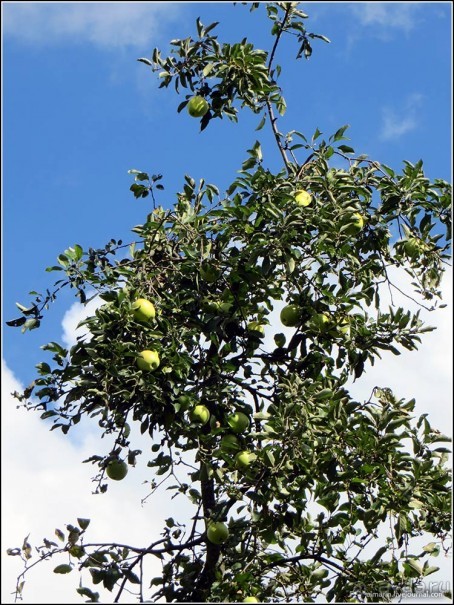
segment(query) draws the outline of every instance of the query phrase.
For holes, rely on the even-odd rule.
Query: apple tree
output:
[[[156,475],[154,498],[166,489],[177,499],[187,498],[194,508],[191,519],[167,519],[161,534],[136,547],[90,541],[88,520],[80,519],[35,549],[27,542],[8,552],[23,559],[25,567],[16,584],[19,598],[27,570],[38,562],[64,556],[55,573],[74,573],[78,593],[90,602],[99,601],[98,585],[114,592],[116,603],[126,589],[136,591],[138,601],[195,602],[244,602],[373,601],[375,593],[391,599],[437,570],[433,557],[447,548],[451,519],[447,437],[430,425],[426,415],[414,416],[415,399],[405,399],[384,385],[377,386],[366,400],[357,401],[349,388],[381,355],[417,349],[422,335],[429,330],[417,313],[393,303],[399,275],[410,275],[412,284],[405,296],[434,311],[441,301],[440,283],[449,254],[451,189],[447,181],[427,179],[421,162],[404,162],[401,171],[356,153],[345,141],[346,125],[327,137],[278,127],[287,107],[279,83],[281,68],[276,62],[283,37],[294,40],[296,58],[310,58],[314,41],[330,41],[306,29],[307,17],[295,3],[275,2],[234,9],[255,11],[271,26],[269,50],[257,49],[250,42],[222,43],[215,34],[217,22],[204,26],[198,18],[194,37],[173,41],[168,57],[155,48],[150,57],[138,60],[157,77],[161,88],[173,87],[180,98],[175,107],[205,130],[215,120],[226,118],[236,123],[243,108],[258,115],[258,132],[269,127],[281,165],[266,162],[268,150],[259,140],[250,141],[237,176],[225,191],[186,175],[171,208],[160,205],[162,176],[131,169],[133,197],[150,205],[142,224],[133,227],[133,243],[112,240],[103,248],[70,247],[58,256],[56,287],[20,306],[21,316],[6,323],[27,330],[39,328],[44,314],[63,288],[71,289],[82,304],[98,298],[99,308],[82,322],[86,332],[69,350],[54,341],[42,347],[51,357],[37,365],[37,378],[17,399],[65,434],[87,416],[115,441],[111,450],[100,447],[85,463],[93,465],[96,491],[106,493],[110,480],[120,480],[143,456],[129,434],[132,424],[151,440],[150,472]],[[163,568],[156,577],[144,577],[142,562],[154,557]],[[422,537],[427,538],[423,549],[413,543]],[[391,304],[382,302],[384,292],[391,293]]]

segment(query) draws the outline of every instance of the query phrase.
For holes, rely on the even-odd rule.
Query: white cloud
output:
[[[137,466],[131,469],[123,482],[110,482],[108,493],[101,495],[93,495],[94,485],[90,479],[97,473],[91,464],[82,464],[83,460],[96,453],[103,454],[109,451],[112,442],[101,441],[98,427],[75,429],[82,433],[81,443],[76,444],[56,430],[51,432],[38,413],[16,409],[16,402],[9,393],[24,390],[11,371],[2,362],[2,590],[1,603],[14,603],[15,579],[22,570],[20,558],[5,555],[7,548],[20,547],[24,538],[30,533],[29,542],[34,546],[41,545],[43,537],[55,539],[54,528],[65,530],[66,523],[76,523],[76,517],[91,518],[91,523],[87,533],[87,542],[114,541],[143,547],[160,538],[164,519],[172,515],[179,517],[186,515],[183,501],[171,501],[164,491],[159,498],[150,498],[142,507],[141,500],[149,493],[144,481],[150,481],[152,471],[146,467],[149,438],[143,437],[133,424],[131,434],[132,444],[144,452]],[[23,603],[82,603],[82,598],[75,592],[80,579],[75,570],[66,576],[52,574],[54,567],[65,560],[63,556],[50,562],[39,564],[26,575]],[[116,593],[107,592],[98,586],[94,589],[101,593],[101,602],[112,603]],[[160,565],[156,559],[148,562],[148,573],[160,574]],[[93,589],[86,573],[82,580]]]
[[[77,302],[73,304],[63,317],[62,324],[63,331],[62,340],[65,347],[69,348],[76,344],[78,337],[88,334],[86,327],[82,326],[78,328],[78,324],[86,318],[94,314],[95,310],[106,303],[98,297],[88,302],[85,306]]]
[[[388,140],[397,139],[418,127],[418,111],[421,105],[423,98],[422,94],[417,93],[408,96],[402,108],[398,111],[394,108],[387,106],[382,109],[382,126],[380,136],[381,140]]]
[[[421,7],[418,3],[406,2],[358,2],[349,5],[353,14],[363,26],[370,26],[375,28],[403,30],[407,33],[414,29],[418,22],[417,14]]]
[[[10,2],[3,5],[3,33],[25,43],[33,45],[45,45],[63,43],[89,43],[104,49],[110,49],[128,47],[145,48],[157,34],[161,33],[163,24],[174,19],[180,10],[175,3],[107,2],[103,3],[89,2],[72,3]]]

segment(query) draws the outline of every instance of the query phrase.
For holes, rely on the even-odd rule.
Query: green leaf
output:
[[[279,333],[274,335],[274,340],[276,344],[277,347],[284,347],[286,342],[286,338],[285,334],[281,333]]]
[[[263,117],[258,125],[255,130],[257,131],[261,130],[264,126],[266,122],[266,116],[263,116]]]
[[[26,315],[31,313],[37,308],[35,307],[26,307],[23,305],[17,302],[15,304],[22,313]]]
[[[423,574],[425,577],[429,575],[438,571],[439,571],[440,568],[436,566],[428,566],[426,569],[426,566],[423,570]]]
[[[215,66],[215,64],[213,63],[208,63],[204,68],[202,72],[204,77],[207,77],[213,70]]]
[[[331,389],[322,389],[322,390],[317,393],[316,392],[315,399],[318,400],[325,400],[333,397],[334,393]]]
[[[351,126],[347,124],[338,129],[334,135],[330,137],[330,141],[331,141],[335,142],[347,138],[343,136],[346,130]]]
[[[371,557],[370,562],[371,565],[374,565],[380,561],[381,557],[389,550],[388,546],[383,546]]]
[[[312,142],[314,142],[322,133],[317,127],[312,137]]]
[[[81,259],[83,255],[83,249],[79,244],[75,244],[74,247],[74,253],[75,259],[76,261]]]
[[[411,569],[416,572],[419,576],[423,574],[423,569],[421,565],[419,564],[417,560],[410,558],[406,560],[406,562]]]
[[[15,320],[10,320],[5,322],[6,324],[7,325],[11,327],[18,327],[26,323],[26,318],[24,317],[22,317]]]
[[[40,321],[37,319],[29,319],[24,322],[22,329],[22,332],[25,332],[26,330],[30,330],[38,328],[40,325]]]
[[[139,584],[141,583],[139,578],[136,574],[131,571],[127,569],[123,570],[124,575],[128,580],[130,582],[133,584]]]
[[[90,519],[84,518],[77,518],[77,521],[82,530],[86,530],[88,527],[90,523]]]
[[[81,587],[76,589],[76,590],[81,596],[85,596],[89,598],[91,600],[88,602],[95,602],[95,603],[99,602],[99,597],[100,597],[99,593],[95,592],[96,593],[93,592],[89,589],[85,587]]]
[[[338,148],[341,151],[345,153],[354,153],[354,149],[352,147],[345,145],[339,145]]]
[[[57,574],[66,574],[71,572],[73,568],[72,567],[71,565],[65,564],[61,564],[54,568],[53,572]]]

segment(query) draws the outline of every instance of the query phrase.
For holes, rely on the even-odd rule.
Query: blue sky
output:
[[[240,114],[239,124],[217,120],[200,134],[198,121],[175,111],[181,100],[172,89],[159,91],[157,78],[137,58],[150,56],[155,45],[167,52],[169,39],[195,35],[195,21],[198,16],[205,25],[219,20],[218,37],[232,43],[246,37],[259,47],[270,49],[269,23],[260,14],[229,3],[2,3],[3,50],[3,319],[18,317],[14,302],[29,303],[29,290],[45,291],[59,276],[44,271],[68,245],[102,247],[110,238],[132,240],[131,227],[142,222],[150,209],[149,198],[137,201],[129,191],[131,167],[163,175],[164,190],[157,199],[165,208],[174,203],[185,174],[214,183],[223,190],[234,179],[248,149],[258,137],[264,144],[265,162],[278,170],[278,157],[265,130],[254,132],[260,118],[246,111]],[[428,177],[451,180],[452,108],[452,6],[450,2],[362,3],[302,3],[309,16],[308,30],[330,37],[332,44],[314,41],[312,59],[295,62],[296,46],[287,39],[277,60],[283,67],[282,86],[289,110],[279,124],[281,132],[296,129],[310,136],[318,127],[327,137],[345,123],[352,125],[347,133],[355,150],[398,169],[404,159],[415,162],[422,157]],[[72,494],[79,495],[88,511],[89,476],[85,467],[75,471],[75,464],[95,449],[93,435],[88,432],[69,445],[56,433],[40,432],[38,415],[20,414],[11,408],[7,446],[22,443],[8,464],[10,508],[17,517],[8,530],[24,536],[30,524],[41,518],[50,523],[45,500],[29,519],[25,500],[37,502],[44,483],[54,511],[67,506]],[[381,375],[395,382],[404,397],[420,396],[422,409],[430,405],[436,418],[446,420],[446,398],[451,382],[450,308],[439,323],[445,329],[429,335],[419,357],[384,360]],[[21,334],[19,329],[3,327],[4,393],[28,384],[34,377],[34,365],[45,358],[39,346],[52,340],[71,342],[79,315],[71,294],[65,292],[47,315],[41,329]],[[129,505],[143,497],[137,475],[115,489],[118,495],[126,488]],[[115,523],[118,504],[105,501],[98,511],[107,527]],[[367,394],[378,379],[373,373],[365,379]],[[73,469],[69,486],[61,488],[67,467]],[[54,592],[55,602],[72,602],[65,593]]]

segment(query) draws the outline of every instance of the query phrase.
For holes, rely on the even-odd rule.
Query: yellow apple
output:
[[[297,305],[293,304],[289,304],[284,307],[281,311],[280,315],[280,319],[283,325],[287,327],[292,327],[296,326],[299,322],[300,318],[300,309]]]
[[[224,523],[220,522],[214,522],[212,521],[208,523],[207,536],[208,540],[214,544],[219,545],[223,544],[227,539],[229,535],[229,529]]]
[[[158,368],[160,364],[160,360],[158,352],[154,350],[143,350],[138,356],[136,361],[139,369],[146,371],[152,371]]]
[[[139,298],[132,305],[133,315],[136,320],[144,322],[148,321],[155,318],[156,313],[154,305],[147,299]]]
[[[190,116],[198,118],[203,116],[207,113],[209,109],[209,105],[207,101],[202,97],[198,95],[192,97],[189,102],[187,106],[188,112]]]
[[[297,205],[303,207],[307,206],[311,203],[312,199],[311,195],[306,191],[304,190],[299,190],[295,192],[295,201]]]
[[[257,603],[259,602],[257,598],[253,596],[248,596],[244,598],[242,602],[245,603]]]
[[[123,461],[118,459],[115,459],[108,464],[106,468],[106,474],[110,479],[118,481],[124,479],[128,472],[128,468],[127,464]]]

